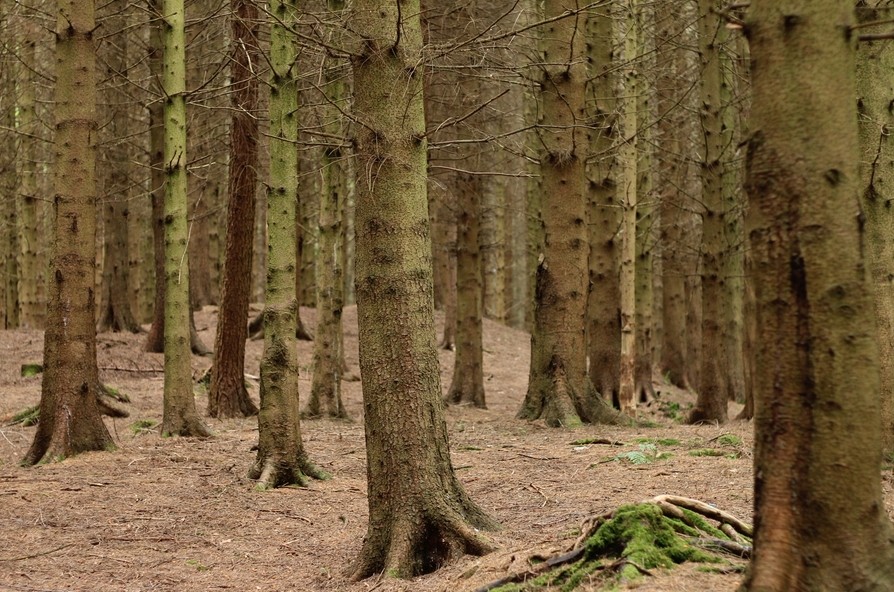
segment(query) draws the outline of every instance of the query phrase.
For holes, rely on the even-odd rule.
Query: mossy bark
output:
[[[433,316],[431,251],[426,194],[426,147],[420,62],[422,47],[419,1],[356,0],[350,24],[360,40],[352,61],[355,89],[355,115],[365,124],[357,127],[356,289],[358,308],[360,359],[364,398],[369,494],[369,527],[360,555],[351,572],[354,580],[382,572],[389,576],[409,577],[434,570],[463,553],[484,554],[492,547],[475,529],[494,525],[490,519],[472,502],[455,475],[450,459],[441,395]]]
[[[187,253],[188,230],[187,225],[187,166],[186,143],[187,131],[185,78],[185,11],[183,0],[164,0],[162,5],[164,50],[162,78],[164,93],[164,168],[166,176],[164,200],[164,285],[164,394],[161,433],[166,436],[209,436],[210,432],[196,412],[192,381],[189,285],[189,271]]]
[[[894,194],[894,147],[890,135],[894,125],[894,115],[890,107],[894,98],[894,48],[887,40],[859,43],[857,58],[857,99],[861,153],[862,210],[866,218],[866,235],[871,273],[874,286],[874,296],[880,364],[883,432],[883,446],[886,452],[894,452],[894,213],[891,206]],[[857,3],[857,16],[860,23],[870,23],[894,17],[894,2],[887,0],[871,0]]]
[[[260,61],[258,8],[252,0],[231,0],[231,38],[230,59],[231,103],[230,148],[226,226],[226,255],[221,286],[221,297],[214,349],[215,355],[209,392],[208,415],[212,417],[239,417],[255,415],[258,410],[245,388],[244,374],[248,308],[251,294],[252,262],[257,182],[259,139],[258,100],[258,77],[253,70]]]
[[[859,214],[859,146],[856,103],[854,5],[850,0],[752,0],[746,26],[751,48],[753,95],[746,188],[751,202],[746,219],[754,263],[758,336],[755,383],[755,553],[743,591],[821,590],[878,592],[894,589],[894,533],[886,515],[881,486],[881,434],[878,359],[871,280],[864,250],[864,225]]]
[[[81,452],[113,448],[113,441],[102,420],[97,402],[99,385],[96,350],[94,283],[96,224],[96,151],[97,129],[96,94],[96,58],[93,34],[96,24],[93,3],[74,0],[59,0],[57,6],[55,107],[56,131],[55,207],[54,228],[55,245],[51,266],[52,278],[44,345],[44,369],[40,407],[40,421],[33,441],[23,461],[25,465],[61,459]]]
[[[268,247],[264,318],[264,351],[261,363],[261,373],[258,453],[248,477],[259,480],[259,487],[277,487],[294,484],[304,485],[308,477],[321,478],[326,476],[311,463],[304,449],[300,429],[297,350],[295,332],[298,307],[296,292],[296,229],[298,151],[296,141],[298,136],[297,67],[294,61],[296,41],[290,30],[297,21],[298,4],[295,0],[275,1],[270,4],[270,10],[275,19],[271,25],[269,62],[271,67],[270,126],[270,180],[267,197]]]

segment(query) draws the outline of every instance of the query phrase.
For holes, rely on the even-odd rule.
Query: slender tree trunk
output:
[[[637,67],[634,61],[637,55],[636,16],[638,12],[638,0],[628,0],[626,7],[626,27],[624,41],[623,61],[625,62],[624,87],[626,98],[622,106],[622,131],[624,140],[619,151],[620,181],[623,194],[622,211],[620,267],[620,309],[621,341],[619,387],[619,407],[627,414],[634,415],[636,406],[635,360],[636,354],[636,304],[635,300],[636,268],[636,237],[637,187],[637,139],[638,124],[636,96],[639,88]]]
[[[259,415],[259,440],[257,457],[249,472],[249,477],[258,480],[262,488],[306,483],[308,477],[320,478],[324,476],[308,459],[301,439],[298,385],[298,367],[295,331],[298,304],[296,298],[296,228],[298,151],[296,143],[298,136],[298,108],[295,64],[296,38],[290,31],[296,25],[298,4],[295,0],[272,0],[269,11],[277,18],[271,23],[270,36],[270,180],[267,200],[270,248],[265,295],[264,324],[264,352],[261,364],[261,405]]]
[[[33,441],[23,461],[25,465],[64,458],[85,451],[113,448],[112,439],[102,420],[97,400],[99,386],[96,350],[94,287],[96,224],[96,139],[98,126],[96,108],[96,58],[93,34],[96,25],[93,1],[59,0],[57,7],[55,109],[56,122],[55,231],[55,247],[52,262],[52,278],[44,346],[44,368],[40,409],[40,421]]]
[[[22,328],[41,329],[45,326],[46,304],[43,293],[45,275],[41,264],[40,245],[43,241],[39,226],[37,173],[39,136],[38,131],[39,122],[35,114],[37,81],[35,73],[37,66],[36,45],[40,27],[33,21],[23,21],[19,23],[22,30],[21,57],[23,63],[19,70],[17,81],[16,129],[19,134],[19,143],[17,156],[19,187],[17,222],[19,230],[18,292],[19,314],[19,323]]]
[[[18,255],[19,251],[16,196],[18,182],[15,157],[16,151],[16,138],[12,132],[0,133],[0,194],[4,197],[0,211],[0,223],[4,229],[0,236],[0,290],[2,294],[0,301],[0,329],[11,329],[18,326],[19,314],[17,279],[19,275],[18,268]],[[9,130],[15,129],[16,69],[6,60],[0,62],[0,121],[0,125]],[[11,9],[11,0],[0,0],[0,24],[6,29],[14,19],[10,17]]]
[[[163,0],[163,45],[164,49],[162,83],[164,91],[164,165],[166,173],[163,216],[165,265],[163,275],[165,283],[164,314],[164,405],[161,431],[163,436],[209,436],[210,432],[196,413],[193,391],[190,339],[189,267],[187,252],[187,160],[186,149],[187,127],[185,94],[186,67],[185,56],[185,12],[183,0]]]
[[[747,223],[753,253],[759,337],[756,350],[755,451],[755,516],[754,555],[743,589],[749,591],[820,590],[878,592],[894,590],[894,532],[885,511],[881,486],[881,434],[878,359],[871,284],[863,249],[863,224],[859,217],[859,148],[856,105],[854,7],[852,0],[753,0],[745,26],[751,43],[753,102],[746,188],[750,199]]]
[[[890,137],[894,124],[894,114],[889,107],[894,97],[894,47],[885,41],[859,43],[857,57],[857,103],[860,126],[862,210],[866,217],[867,245],[874,289],[875,311],[880,362],[883,436],[883,449],[889,453],[894,451],[894,214],[891,210],[893,195],[890,187],[894,181],[894,145]],[[891,18],[894,14],[894,0],[870,0],[857,3],[857,16],[860,23],[871,23]],[[884,27],[876,27],[880,33]]]
[[[701,124],[704,140],[702,170],[703,229],[701,254],[702,260],[702,349],[710,354],[702,358],[701,380],[696,403],[688,418],[689,423],[717,422],[722,423],[727,421],[728,382],[726,325],[725,320],[731,305],[726,284],[729,279],[729,254],[726,244],[727,215],[723,192],[723,154],[720,53],[724,30],[713,0],[699,0],[699,41],[701,73]]]
[[[588,46],[591,82],[591,104],[595,106],[594,129],[590,131],[593,161],[589,171],[590,183],[589,199],[590,235],[589,277],[591,286],[588,302],[588,334],[589,376],[597,391],[611,404],[618,405],[621,331],[619,312],[620,294],[618,256],[618,231],[621,215],[615,178],[617,173],[614,143],[617,136],[617,125],[615,120],[616,94],[612,57],[613,35],[612,16],[606,11],[600,11],[589,19]]]
[[[360,355],[364,397],[369,493],[369,528],[352,576],[358,580],[383,571],[390,576],[409,577],[432,571],[463,553],[481,555],[492,548],[474,528],[493,526],[491,520],[471,501],[456,477],[450,460],[440,386],[433,317],[432,270],[426,192],[426,146],[420,61],[422,48],[419,1],[355,0],[352,20],[353,30],[363,41],[353,60],[356,116],[366,124],[357,128],[357,260],[356,265]]]
[[[480,251],[482,262],[484,289],[484,313],[487,318],[503,322],[506,317],[506,294],[505,290],[506,274],[504,259],[506,237],[505,228],[506,211],[505,198],[505,178],[492,176],[481,180],[480,227]],[[491,148],[483,154],[491,164],[487,167],[492,170],[496,159],[495,149]],[[486,121],[481,121],[475,128],[486,130],[488,126]]]
[[[330,417],[347,418],[341,395],[341,383],[345,367],[343,341],[342,311],[344,304],[344,203],[346,191],[346,145],[324,147],[322,162],[322,184],[319,203],[318,236],[319,248],[316,266],[317,320],[312,386],[307,408],[308,415],[318,416],[324,413]],[[326,66],[326,86],[324,90],[328,98],[324,103],[323,115],[325,130],[332,137],[340,137],[344,134],[340,110],[345,111],[348,86],[344,79],[343,62],[333,62]],[[328,10],[334,16],[344,12],[344,0],[328,0]]]
[[[252,262],[258,159],[258,79],[253,71],[254,65],[260,63],[260,51],[258,47],[258,9],[253,0],[231,0],[231,55],[232,115],[230,131],[230,149],[227,215],[226,255],[221,293],[221,300],[214,349],[215,355],[210,384],[208,414],[213,417],[234,417],[255,415],[258,410],[246,391],[244,375],[245,347],[252,274]]]

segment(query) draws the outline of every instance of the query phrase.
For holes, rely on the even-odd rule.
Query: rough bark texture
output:
[[[342,315],[344,303],[344,216],[347,187],[346,147],[336,145],[324,147],[322,159],[322,176],[318,220],[318,249],[316,281],[317,303],[317,325],[314,352],[312,385],[306,413],[313,416],[325,414],[330,417],[347,418],[341,396],[341,383],[345,369]],[[332,60],[326,70],[326,100],[323,107],[324,129],[332,138],[343,137],[342,112],[347,108],[348,87],[343,68],[346,64]],[[328,9],[335,16],[345,9],[343,0],[329,0]]]
[[[257,178],[259,126],[257,117],[258,105],[258,79],[252,68],[261,61],[258,45],[258,9],[253,0],[231,0],[231,69],[232,115],[230,131],[230,148],[226,243],[226,253],[221,290],[221,301],[214,348],[215,356],[210,383],[208,414],[213,417],[234,417],[255,415],[258,410],[246,391],[244,375],[245,346],[250,295]]]
[[[860,126],[862,211],[865,215],[869,261],[874,287],[875,312],[880,361],[883,432],[883,445],[886,452],[894,452],[894,214],[891,207],[894,195],[894,147],[890,135],[894,125],[894,114],[889,106],[894,98],[894,48],[887,40],[860,43],[857,60],[857,103]],[[893,17],[894,3],[890,0],[870,0],[857,3],[857,16],[860,23],[869,23]]]
[[[588,19],[588,45],[591,82],[591,104],[595,106],[594,129],[590,130],[591,151],[594,159],[588,172],[589,179],[590,253],[589,268],[590,286],[587,315],[589,368],[589,377],[598,392],[611,404],[618,406],[621,332],[619,312],[620,293],[619,278],[619,238],[617,233],[621,218],[615,177],[617,173],[614,143],[617,136],[615,85],[612,56],[613,32],[612,19],[608,12],[600,11]]]
[[[298,113],[295,62],[296,51],[295,37],[288,30],[296,24],[297,2],[273,0],[270,4],[270,12],[275,18],[271,26],[269,63],[271,67],[270,126],[270,180],[267,198],[268,240],[267,275],[264,316],[264,353],[261,362],[261,374],[258,453],[248,477],[259,480],[260,487],[276,487],[293,484],[304,484],[308,477],[323,477],[322,473],[310,463],[302,443],[300,427],[297,350],[295,340],[295,331],[298,306],[296,298],[296,224],[298,152],[296,142],[298,135]]]
[[[459,206],[457,214],[457,333],[456,354],[453,375],[446,399],[449,404],[467,404],[486,409],[483,368],[482,326],[484,291],[482,268],[483,263],[479,246],[479,226],[481,202],[482,177],[472,174],[462,174],[454,186],[458,194]]]
[[[703,229],[701,249],[702,269],[702,349],[711,353],[702,358],[701,380],[696,403],[688,418],[689,423],[715,422],[724,424],[727,420],[728,384],[726,374],[728,370],[726,327],[725,320],[731,307],[730,293],[726,288],[726,282],[731,279],[729,272],[729,255],[725,233],[727,214],[723,196],[723,154],[720,50],[724,30],[713,0],[699,0],[699,41],[701,76],[701,134],[705,144],[698,150],[704,156],[701,165],[703,217]]]
[[[355,144],[358,153],[356,229],[357,251],[356,269],[361,373],[363,379],[369,494],[369,528],[353,573],[354,580],[382,572],[389,576],[409,577],[432,570],[464,553],[483,554],[492,548],[474,528],[492,526],[491,520],[472,502],[457,479],[450,460],[441,395],[433,318],[431,251],[426,198],[426,144],[422,94],[420,1],[356,0],[350,24],[360,39],[352,61],[355,89],[355,113],[365,125],[358,126]]]
[[[534,318],[528,391],[517,417],[530,420],[542,418],[551,426],[571,426],[586,422],[611,421],[614,414],[596,392],[587,374],[586,359],[585,323],[588,289],[588,262],[589,246],[585,189],[584,165],[588,150],[585,129],[586,110],[585,19],[581,13],[551,22],[544,26],[541,48],[546,57],[540,73],[541,127],[538,132],[541,147],[540,172],[544,199],[542,217],[545,234],[544,248],[537,265]],[[563,13],[567,6],[560,0],[548,0],[544,5],[544,18],[551,19]]]
[[[625,8],[626,22],[623,56],[626,66],[624,74],[624,88],[626,97],[622,106],[622,124],[623,144],[619,150],[620,180],[623,191],[621,232],[620,273],[620,312],[621,338],[619,388],[619,405],[622,411],[631,415],[635,414],[636,400],[635,367],[636,345],[636,305],[635,298],[636,258],[637,163],[637,135],[638,123],[636,98],[638,86],[638,72],[634,60],[638,52],[636,30],[637,0],[628,0]]]
[[[3,134],[0,146],[0,195],[5,196],[0,202],[0,226],[3,230],[0,234],[0,329],[13,329],[18,325],[17,271],[18,237],[16,219],[16,200],[6,197],[15,195],[17,182],[15,159],[15,137],[11,134]],[[15,70],[8,61],[1,61],[0,69],[0,125],[12,130],[15,125]],[[0,26],[5,30],[10,23],[10,0],[0,0]]]
[[[852,0],[752,0],[746,28],[751,43],[753,99],[746,188],[750,199],[747,222],[753,255],[759,337],[756,352],[755,431],[755,527],[753,560],[743,588],[748,591],[886,591],[894,589],[894,533],[885,512],[880,482],[881,434],[878,362],[871,282],[864,255],[859,200],[859,148],[856,113],[854,6]]]
[[[96,25],[93,1],[61,0],[57,3],[55,112],[56,120],[55,216],[54,221],[55,247],[52,260],[52,278],[44,346],[44,368],[40,409],[40,421],[33,441],[22,463],[28,465],[64,458],[85,451],[113,448],[113,442],[102,420],[97,402],[99,385],[96,352],[94,284],[96,224],[96,61],[93,34]]]
[[[20,50],[23,62],[16,80],[16,132],[20,133],[16,157],[18,177],[17,221],[19,234],[18,243],[18,295],[19,327],[31,329],[44,329],[47,303],[44,294],[45,273],[43,269],[40,245],[45,239],[40,231],[40,223],[38,213],[38,195],[37,170],[40,165],[38,153],[40,123],[36,117],[36,42],[40,32],[39,25],[23,17],[17,22],[22,34]]]
[[[164,405],[161,431],[164,436],[209,436],[210,432],[196,413],[193,391],[190,342],[191,310],[189,299],[189,270],[187,252],[187,166],[186,146],[187,128],[185,94],[185,12],[183,0],[162,0],[164,50],[162,81],[164,92],[164,164],[166,176],[164,200],[164,314]]]

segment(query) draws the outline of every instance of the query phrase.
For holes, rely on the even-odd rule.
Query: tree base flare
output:
[[[559,589],[564,591],[573,590],[586,580],[601,579],[608,585],[634,580],[656,568],[669,568],[684,562],[720,563],[728,556],[747,559],[751,554],[750,537],[752,528],[732,516],[703,502],[674,496],[658,496],[639,504],[623,506],[611,512],[588,519],[582,526],[582,534],[571,551],[545,561],[534,570],[511,575],[479,588],[475,592],[515,592]],[[709,524],[708,519],[717,521],[717,525]]]
[[[476,507],[468,518],[447,506],[435,510],[425,511],[420,515],[395,516],[389,527],[367,536],[357,562],[351,573],[351,580],[356,581],[381,573],[387,577],[410,578],[431,572],[464,555],[482,556],[494,550],[494,546],[481,535],[476,527],[491,529],[497,526]]]
[[[314,465],[308,459],[300,459],[294,462],[289,462],[269,456],[262,457],[261,454],[249,470],[248,477],[257,482],[256,489],[261,490],[292,486],[305,487],[311,479],[324,480],[329,478],[328,474]]]

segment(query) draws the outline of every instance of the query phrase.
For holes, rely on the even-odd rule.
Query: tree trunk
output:
[[[482,176],[467,173],[458,175],[454,187],[458,195],[457,230],[457,344],[453,375],[446,399],[447,404],[469,404],[479,408],[486,408],[483,369],[482,325],[484,292],[479,226],[481,210]]]
[[[191,308],[189,300],[189,270],[187,252],[188,233],[187,226],[187,161],[186,150],[187,128],[185,96],[186,65],[185,60],[185,12],[183,0],[163,0],[163,42],[164,46],[162,84],[164,91],[164,169],[166,173],[163,216],[164,236],[164,357],[164,399],[161,431],[163,436],[209,436],[210,432],[196,413],[193,389],[191,358]]]
[[[504,262],[506,205],[505,204],[505,179],[497,176],[487,176],[479,182],[481,187],[480,214],[480,250],[484,287],[484,313],[487,318],[498,321],[504,321],[506,317],[506,302],[505,281],[506,271]],[[495,167],[496,156],[493,147],[483,151],[483,156],[489,164],[487,168],[492,171]],[[473,129],[486,131],[487,123],[482,116]]]
[[[517,417],[530,420],[542,418],[551,426],[573,426],[585,422],[611,421],[614,415],[592,386],[586,370],[585,322],[588,288],[587,274],[589,247],[585,190],[584,164],[587,155],[584,123],[586,119],[584,15],[578,14],[550,22],[544,29],[541,48],[545,56],[545,65],[541,74],[542,127],[538,130],[541,147],[540,172],[544,201],[542,215],[545,238],[543,252],[538,261],[536,277],[536,296],[528,391]],[[544,5],[544,18],[549,19],[562,14],[567,6],[560,0],[547,0]]]
[[[433,317],[432,270],[426,192],[426,146],[422,91],[420,6],[419,1],[355,0],[352,22],[353,30],[364,41],[352,61],[354,75],[356,116],[366,124],[357,128],[357,255],[356,268],[361,370],[364,397],[369,493],[369,528],[353,573],[354,580],[382,572],[390,576],[410,577],[431,571],[463,553],[484,554],[492,548],[475,529],[494,525],[470,499],[456,477],[450,460],[440,387]]]
[[[258,45],[258,8],[252,0],[231,0],[231,55],[232,115],[230,131],[230,147],[226,243],[226,252],[219,313],[214,349],[215,355],[210,384],[208,414],[213,417],[234,417],[255,415],[258,410],[245,388],[244,370],[248,312],[251,288],[258,154],[258,79],[252,68],[261,61]]]
[[[856,108],[854,6],[852,0],[752,0],[746,26],[751,46],[753,97],[746,187],[750,200],[747,223],[753,253],[759,337],[756,350],[755,431],[755,515],[754,556],[743,589],[749,591],[823,590],[877,592],[894,590],[894,533],[886,515],[881,486],[881,430],[877,348],[870,278],[863,252],[863,224],[859,212],[859,147]]]
[[[636,229],[637,191],[637,143],[638,119],[636,98],[639,86],[637,68],[634,62],[638,52],[636,31],[637,0],[627,0],[626,25],[624,40],[623,60],[627,64],[624,75],[624,91],[626,96],[622,108],[622,130],[624,141],[619,150],[620,178],[623,189],[620,266],[620,311],[621,339],[619,389],[619,407],[627,414],[634,415],[636,407],[635,361],[636,353],[636,303],[635,299],[636,269]]]
[[[318,227],[318,241],[319,247],[316,266],[317,326],[314,348],[312,388],[306,412],[312,416],[326,415],[330,417],[348,418],[341,396],[341,383],[345,367],[343,341],[342,311],[344,304],[344,214],[345,208],[347,147],[339,144],[323,148],[322,180],[319,204]],[[341,62],[333,61],[326,65],[326,99],[323,104],[324,131],[331,136],[329,142],[344,135],[340,110],[346,110],[348,88]],[[328,7],[330,14],[338,17],[344,10],[344,0],[329,0]]]
[[[617,136],[617,125],[615,119],[616,99],[615,80],[612,69],[613,24],[611,14],[602,11],[589,18],[588,46],[590,71],[592,77],[590,103],[595,106],[590,142],[593,159],[589,172],[589,199],[590,235],[589,275],[591,287],[589,293],[587,318],[588,332],[589,377],[596,389],[610,404],[618,405],[621,331],[619,312],[620,297],[618,255],[618,229],[621,219],[615,180],[615,140]]]
[[[729,254],[726,243],[727,212],[723,197],[723,154],[720,51],[725,29],[715,8],[715,0],[699,0],[699,42],[701,73],[701,123],[704,145],[699,151],[704,155],[701,169],[703,214],[701,255],[702,261],[702,350],[711,353],[702,358],[701,377],[696,404],[688,418],[689,423],[726,422],[728,397],[726,320],[731,304],[726,284],[730,280],[729,267]]]
[[[857,103],[860,126],[862,211],[865,215],[870,269],[872,274],[880,365],[883,432],[883,446],[886,453],[894,452],[894,214],[891,210],[894,179],[894,144],[889,137],[894,125],[894,114],[889,107],[894,97],[894,49],[888,41],[882,41],[859,43],[857,57]],[[893,0],[869,0],[857,3],[857,16],[860,23],[870,23],[892,17]]]
[[[261,362],[261,374],[258,454],[249,472],[250,478],[259,480],[260,487],[276,487],[294,484],[304,485],[309,477],[319,478],[324,476],[308,459],[301,439],[298,385],[298,367],[295,331],[298,306],[296,297],[296,220],[298,181],[295,173],[298,169],[298,105],[295,67],[296,40],[291,31],[296,24],[298,4],[295,0],[272,0],[269,11],[277,18],[271,23],[269,64],[271,72],[269,113],[270,117],[270,179],[267,198],[269,255],[267,259],[267,275],[264,316],[264,353]]]
[[[0,329],[12,329],[18,326],[19,316],[17,280],[18,276],[18,255],[19,251],[17,213],[17,199],[4,199],[0,212],[0,223],[3,227],[0,237],[0,282]],[[8,60],[0,61],[0,123],[6,130],[13,130],[15,126],[16,69],[12,67]],[[0,192],[5,196],[14,196],[17,190],[18,180],[16,172],[16,139],[14,133],[8,132],[0,135]],[[0,0],[0,25],[7,28],[12,20],[9,16],[11,0]]]
[[[94,285],[96,225],[96,137],[98,124],[96,110],[96,53],[92,34],[96,26],[93,2],[61,0],[56,4],[59,16],[56,34],[56,80],[54,103],[56,120],[55,245],[52,263],[52,278],[44,346],[44,367],[39,422],[34,439],[23,461],[25,465],[60,459],[85,451],[111,449],[114,445],[101,417],[97,399],[99,385],[96,352]]]

